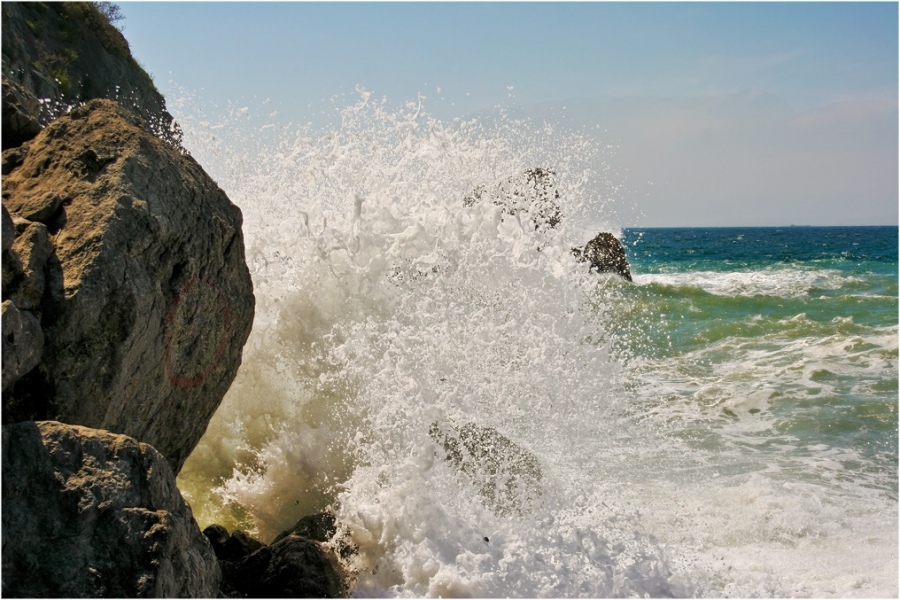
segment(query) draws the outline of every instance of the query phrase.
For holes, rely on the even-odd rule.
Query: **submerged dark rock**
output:
[[[2,593],[8,597],[215,597],[222,576],[212,548],[198,528],[191,511],[176,488],[174,474],[158,451],[127,436],[54,422],[25,422],[3,427],[2,439],[3,479],[2,525],[3,529]]]
[[[473,481],[487,506],[500,515],[524,513],[530,501],[542,493],[541,482],[543,476],[539,461],[534,455],[493,428],[467,423],[459,426],[435,423],[430,426],[429,435],[444,448],[446,460]]]
[[[329,512],[302,518],[295,527],[277,537],[271,545],[266,545],[250,537],[246,532],[236,531],[229,536],[226,529],[218,524],[207,527],[203,533],[210,541],[218,559],[223,576],[220,593],[224,597],[263,597],[274,598],[297,597],[341,597],[347,593],[348,581],[335,553],[324,543],[334,535],[336,528],[333,515]]]
[[[215,524],[204,529],[203,533],[209,540],[217,557],[221,561],[235,562],[244,558],[266,545],[251,536],[247,532],[239,530],[234,531],[230,536],[225,528],[220,525]]]
[[[573,254],[582,262],[590,263],[589,270],[601,273],[614,273],[629,281],[633,281],[629,264],[622,245],[611,233],[601,232],[583,247],[573,249]]]

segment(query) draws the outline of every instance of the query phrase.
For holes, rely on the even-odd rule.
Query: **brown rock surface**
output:
[[[54,243],[59,277],[49,267],[40,307],[46,344],[40,366],[4,397],[4,422],[50,419],[123,433],[150,444],[165,455],[176,473],[205,430],[209,420],[235,376],[255,312],[252,286],[245,262],[240,212],[194,160],[153,136],[138,116],[112,101],[94,100],[51,123],[21,150],[25,152],[3,181],[3,204],[13,215],[43,222]]]
[[[121,435],[53,422],[24,422],[4,427],[2,436],[3,480],[2,525],[3,529],[2,590],[5,597],[215,597],[222,577],[212,547],[201,533],[188,506],[176,488],[174,475],[163,457],[151,447]]]

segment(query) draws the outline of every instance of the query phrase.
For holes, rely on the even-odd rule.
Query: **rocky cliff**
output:
[[[97,3],[79,2],[3,2],[2,7],[3,144],[3,149],[17,146],[34,137],[39,130],[72,106],[96,98],[113,99],[138,114],[154,133],[176,146],[180,146],[181,133],[172,116],[167,112],[164,98],[157,90],[149,76],[132,56],[127,41],[97,7]]]
[[[3,596],[206,597],[217,595],[222,575],[212,548],[175,486],[175,475],[196,444],[236,374],[254,315],[254,295],[244,256],[241,212],[180,145],[179,131],[149,77],[132,58],[126,42],[94,3],[3,3],[2,309],[3,465]]]

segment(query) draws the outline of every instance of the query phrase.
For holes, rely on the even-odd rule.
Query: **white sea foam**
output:
[[[784,475],[791,462],[771,466],[739,442],[770,426],[764,413],[774,400],[764,381],[772,373],[811,378],[816,367],[749,353],[714,382],[685,370],[620,363],[611,347],[609,300],[627,283],[589,275],[569,252],[604,222],[603,179],[594,172],[601,155],[592,140],[537,124],[506,121],[489,128],[475,121],[437,122],[416,102],[394,112],[364,91],[332,132],[262,129],[251,106],[222,124],[208,120],[187,100],[173,106],[185,130],[185,144],[243,210],[247,250],[257,298],[257,315],[238,378],[178,480],[200,521],[250,529],[266,541],[302,516],[332,505],[359,552],[345,561],[356,577],[355,595],[444,596],[895,595],[897,578],[885,553],[897,552],[896,523],[882,494],[865,494],[857,479],[837,488]],[[497,431],[540,464],[540,493],[523,494],[518,511],[501,512],[484,496],[485,481],[455,467],[430,431],[434,422],[446,428],[468,423]],[[465,194],[539,165],[557,172],[564,220],[559,230],[535,229],[524,212],[511,217],[489,201],[464,206]],[[728,438],[704,426],[720,424],[722,405],[738,417]],[[826,449],[809,451],[809,461],[843,461]],[[740,381],[750,382],[750,392],[739,396],[732,393]],[[762,282],[756,288],[784,293],[779,284]],[[693,402],[669,402],[688,390]],[[818,274],[803,285],[822,287]],[[757,373],[745,371],[756,360],[762,365]]]
[[[636,275],[635,282],[641,284],[653,283],[671,286],[686,286],[697,287],[709,293],[724,296],[771,296],[789,298],[805,297],[813,290],[837,290],[855,279],[834,269],[766,268],[768,269],[725,272],[717,271],[694,271],[687,273],[654,273]]]

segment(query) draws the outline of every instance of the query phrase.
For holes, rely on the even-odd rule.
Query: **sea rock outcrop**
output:
[[[166,109],[165,101],[145,71],[132,56],[126,40],[101,9],[111,9],[109,4],[86,2],[4,2],[2,6],[2,33],[3,97],[2,146],[5,151],[35,137],[40,129],[71,107],[92,99],[103,98],[115,100],[141,117],[156,134],[175,146],[180,146],[182,132]]]
[[[481,185],[463,199],[464,206],[471,206],[486,199],[501,207],[504,214],[512,215],[520,212],[528,216],[536,229],[557,227],[561,219],[560,194],[556,187],[556,173],[550,169],[537,167],[509,177],[491,186]]]
[[[494,185],[481,185],[463,199],[464,206],[472,206],[487,199],[502,208],[502,213],[509,215],[520,215],[531,221],[536,230],[556,228],[561,221],[560,194],[556,186],[556,173],[551,169],[537,167],[509,177]],[[630,267],[621,244],[611,233],[601,232],[581,248],[573,248],[572,252],[581,261],[590,262],[590,272],[607,273],[615,273],[632,282]]]
[[[5,596],[48,597],[216,597],[222,573],[211,544],[199,529],[175,484],[175,474],[198,441],[236,373],[253,318],[254,298],[244,255],[241,213],[180,145],[181,134],[151,80],[130,54],[127,43],[115,26],[116,6],[108,2],[9,3],[2,4],[2,176],[2,368],[3,406],[2,591]]]
[[[3,529],[2,594],[9,597],[215,597],[222,577],[212,548],[195,523],[190,508],[183,500],[175,485],[175,478],[165,459],[153,448],[122,435],[54,422],[24,422],[2,427],[2,525]]]
[[[22,264],[2,293],[21,310],[31,310],[41,321],[44,343],[39,366],[8,387],[4,379],[3,423],[27,420],[56,420],[126,434],[157,448],[177,472],[197,442],[236,374],[255,311],[252,286],[244,255],[241,213],[192,158],[156,137],[137,114],[110,100],[93,100],[51,123],[33,140],[13,151],[3,183],[3,206],[18,219],[17,235],[9,250]]]
[[[524,514],[530,501],[542,493],[541,482],[543,475],[538,459],[530,452],[493,428],[467,423],[458,426],[450,424],[440,424],[436,422],[431,424],[429,434],[434,441],[443,447],[446,460],[462,473],[469,477],[477,487],[486,505],[498,515]]]
[[[583,247],[573,249],[573,254],[582,262],[590,263],[589,270],[601,273],[614,273],[629,281],[633,281],[629,264],[622,245],[611,233],[601,232]]]

